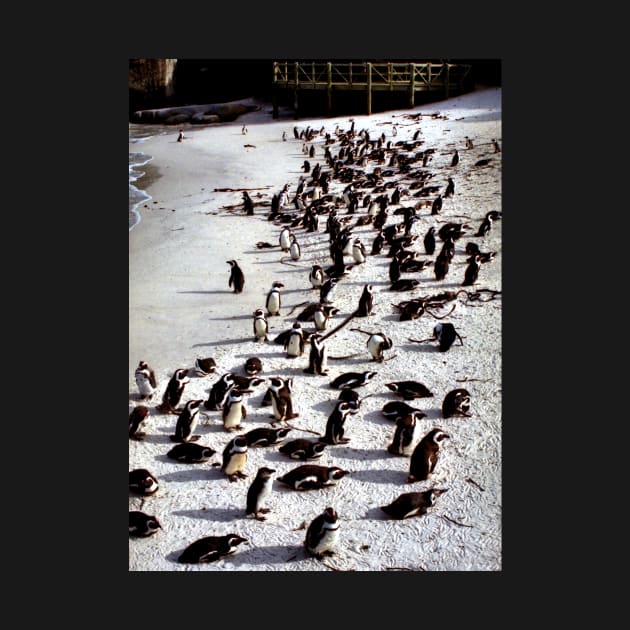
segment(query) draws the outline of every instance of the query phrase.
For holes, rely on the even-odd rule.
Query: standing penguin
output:
[[[284,346],[285,351],[288,358],[293,358],[302,356],[304,348],[304,334],[300,322],[296,321],[293,325],[287,340]]]
[[[309,280],[313,289],[319,289],[323,284],[325,280],[325,275],[323,269],[320,265],[314,264],[311,268],[309,275]]]
[[[318,559],[328,555],[333,555],[339,539],[339,520],[336,511],[331,507],[327,507],[324,511],[311,522],[307,529],[304,545],[307,552]]]
[[[459,162],[459,155],[457,150],[456,149],[452,157],[451,163],[451,167],[455,167]]]
[[[243,191],[243,205],[245,212],[247,216],[254,216],[254,205],[252,200],[247,191]]]
[[[382,250],[385,240],[384,234],[382,228],[375,237],[372,243],[371,255],[378,255]]]
[[[243,472],[248,456],[248,449],[247,440],[244,436],[240,435],[230,440],[224,449],[222,456],[222,472],[229,478],[230,482],[234,482],[239,478],[245,478],[248,476]]]
[[[366,317],[373,314],[374,297],[373,284],[365,284],[363,290],[361,297],[360,295],[359,304],[357,310],[355,314],[356,317]]]
[[[364,263],[366,260],[366,249],[360,238],[356,237],[353,242],[352,249],[352,255],[355,263],[360,264]]]
[[[266,304],[267,314],[271,316],[280,315],[281,299],[280,288],[284,288],[284,284],[278,281],[275,281],[272,283],[272,287],[267,296],[266,300]]]
[[[335,277],[329,277],[320,288],[320,302],[324,304],[332,304],[334,301],[334,296],[338,282]]]
[[[142,440],[146,434],[139,430],[144,424],[151,414],[149,408],[143,405],[137,405],[132,411],[129,417],[129,439]]]
[[[454,194],[455,187],[454,186],[454,182],[451,177],[448,177],[448,181],[447,186],[444,192],[443,197],[446,198],[452,197]]]
[[[466,149],[473,149],[473,141],[467,136],[465,136],[466,145]]]
[[[386,450],[391,454],[396,455],[407,456],[411,455],[413,449],[412,444],[418,415],[415,411],[400,417],[396,421],[396,427],[392,441]],[[422,418],[426,415],[422,413]]]
[[[263,521],[267,519],[261,515],[271,512],[269,508],[263,507],[272,490],[272,475],[276,470],[262,465],[258,470],[256,476],[248,490],[246,498],[246,516],[253,516],[258,520]]]
[[[195,441],[199,439],[200,435],[194,435],[194,431],[197,425],[199,412],[203,399],[196,399],[187,401],[177,420],[175,434],[170,436],[171,440],[175,442],[184,442]]]
[[[451,323],[439,323],[434,326],[433,334],[439,345],[439,352],[447,352],[456,339],[459,339],[461,345],[464,345],[461,337],[457,332],[453,324]]]
[[[182,142],[185,138],[184,131],[180,129],[179,132],[177,140],[177,142]]]
[[[488,235],[492,227],[493,220],[493,216],[491,212],[489,212],[482,221],[475,236],[480,237],[484,237]]]
[[[445,278],[448,273],[450,266],[450,259],[448,253],[448,251],[443,248],[441,252],[437,256],[433,266],[434,274],[436,281],[441,281]]]
[[[437,428],[433,428],[423,437],[413,450],[410,461],[410,466],[408,478],[408,483],[412,483],[426,480],[434,470],[437,463],[441,444],[444,439],[451,437],[441,429]]]
[[[234,379],[232,373],[224,373],[213,385],[210,390],[208,398],[204,403],[204,407],[209,410],[218,411],[222,409],[229,391],[234,385]]]
[[[315,325],[316,330],[321,331],[326,329],[327,325],[330,315],[331,310],[337,311],[337,309],[328,309],[322,304],[317,304],[314,308],[312,315],[312,320]],[[309,336],[309,341],[311,338]]]
[[[359,413],[359,405],[350,401],[338,400],[332,412],[328,417],[324,435],[320,440],[325,443],[330,445],[345,444],[349,442],[349,438],[344,438],[344,426],[348,415],[353,415]]]
[[[432,204],[432,206],[431,215],[435,215],[439,214],[439,213],[442,208],[443,201],[442,200],[442,196],[443,195],[439,194],[438,195],[434,200]]]
[[[299,260],[301,256],[301,249],[296,237],[294,234],[291,234],[290,241],[290,246],[289,251],[291,259],[295,261]]]
[[[469,413],[471,401],[470,393],[465,388],[457,388],[447,393],[442,404],[442,414],[443,418],[447,418],[455,416],[464,417],[471,417],[471,414]]]
[[[310,335],[309,340],[310,344],[309,363],[308,367],[302,371],[306,373],[311,374],[326,375],[328,374],[327,349],[320,333],[316,332]]]
[[[148,365],[145,361],[140,361],[134,375],[136,384],[140,395],[140,400],[150,400],[152,397],[157,387],[157,383],[154,371]]]
[[[228,286],[233,289],[234,293],[240,293],[243,291],[245,280],[243,272],[239,266],[236,260],[230,260],[226,262],[231,265],[231,269],[229,279]]]
[[[287,227],[283,227],[280,233],[279,238],[279,243],[280,247],[283,252],[289,252],[290,247],[291,243],[291,230]]]
[[[243,395],[240,389],[236,385],[230,389],[225,403],[222,410],[222,417],[224,430],[230,431],[241,430],[241,421],[247,416],[247,410],[243,400]]]
[[[270,395],[273,414],[275,420],[271,423],[285,422],[300,415],[293,410],[292,390],[293,378],[286,379],[276,376],[269,377],[270,386],[268,391]]]
[[[177,413],[176,408],[181,400],[185,387],[190,382],[187,369],[181,368],[180,369],[176,369],[168,383],[165,391],[163,395],[162,403],[157,408],[158,410],[165,413]]]
[[[253,314],[254,317],[253,321],[254,341],[268,341],[268,322],[264,313],[263,309],[258,308]]]
[[[473,254],[469,259],[468,265],[465,270],[464,279],[461,286],[469,286],[473,285],[477,281],[480,267],[481,266],[480,259],[481,258],[479,254]]]
[[[425,235],[423,243],[424,245],[425,253],[428,255],[433,255],[435,250],[435,245],[436,243],[434,234],[436,229],[432,226],[430,227]]]

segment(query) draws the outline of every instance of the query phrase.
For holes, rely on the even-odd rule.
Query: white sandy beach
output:
[[[447,291],[502,290],[502,223],[511,219],[505,215],[484,238],[474,236],[487,211],[502,211],[502,155],[493,151],[492,138],[501,142],[501,89],[494,87],[412,109],[343,117],[294,120],[289,110],[273,121],[270,103],[229,123],[184,128],[186,140],[177,143],[178,127],[129,147],[153,156],[150,167],[159,174],[145,188],[152,198],[139,208],[143,220],[129,232],[129,414],[137,404],[146,404],[151,410],[144,441],[129,440],[129,470],[146,467],[159,480],[159,491],[145,498],[129,494],[129,509],[156,515],[163,528],[150,538],[129,538],[129,571],[304,571],[355,570],[498,571],[502,569],[502,335],[501,296],[485,302],[460,299],[435,312],[443,316],[456,303],[451,315],[439,321],[427,313],[412,321],[401,321],[393,303]],[[455,244],[455,255],[445,280],[436,281],[432,268],[402,276],[420,279],[420,286],[409,292],[389,291],[387,244],[379,255],[369,255],[376,230],[370,224],[352,228],[368,248],[368,259],[339,280],[334,304],[340,311],[329,323],[330,330],[356,309],[364,284],[372,283],[375,294],[374,313],[345,327],[326,341],[330,356],[360,354],[352,359],[330,360],[328,376],[305,374],[309,345],[302,357],[290,358],[272,338],[291,327],[304,302],[319,301],[307,278],[312,264],[331,266],[323,214],[317,233],[293,228],[303,251],[300,260],[289,265],[277,242],[282,225],[267,220],[271,198],[289,182],[294,193],[305,159],[329,171],[324,158],[324,134],[315,137],[315,157],[306,156],[292,129],[349,130],[353,119],[356,131],[367,129],[371,138],[410,142],[418,128],[423,144],[416,150],[436,149],[426,168],[434,174],[430,182],[444,188],[450,175],[455,183],[455,197],[444,200],[440,214],[431,216],[431,207],[421,207],[413,230],[420,259],[434,260],[442,244],[438,238],[435,255],[426,256],[421,242],[427,229],[451,221],[471,226]],[[339,373],[376,370],[377,376],[357,391],[364,398],[359,414],[346,420],[347,445],[329,445],[317,464],[342,467],[350,473],[331,488],[298,492],[274,481],[266,522],[245,517],[245,495],[259,467],[270,466],[276,478],[301,464],[279,453],[277,447],[249,448],[245,479],[231,483],[218,467],[224,446],[235,435],[224,431],[219,411],[204,411],[209,418],[198,425],[199,442],[218,451],[207,464],[182,464],[166,458],[177,417],[156,410],[168,381],[177,367],[191,370],[182,401],[207,397],[212,384],[225,372],[244,374],[243,365],[250,355],[262,358],[262,379],[274,375],[294,378],[294,401],[299,413],[289,438],[321,436],[339,393],[328,385]],[[388,453],[395,425],[380,413],[384,403],[401,399],[386,388],[385,383],[413,379],[425,384],[435,396],[408,402],[427,413],[416,425],[415,443],[435,426],[449,433],[435,470],[427,481],[408,484],[409,458]],[[340,519],[340,538],[335,555],[323,562],[306,555],[303,546],[305,527],[328,506],[334,507]],[[235,533],[248,539],[234,554],[211,564],[180,564],[176,560],[185,547],[200,537]],[[425,516],[391,520],[379,509],[403,493],[435,488],[449,488]],[[281,316],[269,317],[270,333],[267,344],[253,341],[252,315],[276,280],[283,282]],[[246,396],[247,413],[242,430],[271,425],[271,408],[260,404],[267,387],[265,383]],[[429,338],[437,321],[452,322],[464,341],[442,354],[433,343],[417,344],[408,340]],[[482,265],[475,286],[462,287],[467,256],[463,247],[472,240],[485,252],[497,252],[493,260]],[[472,418],[442,418],[441,407],[445,394],[461,386],[470,392]],[[140,402],[133,372],[142,359],[155,370],[159,388],[150,403]],[[383,363],[373,361],[365,348],[366,335],[350,330],[355,327],[387,334],[394,342]],[[399,204],[390,206],[386,226],[403,220],[393,210],[418,204],[409,180],[397,174],[404,192]],[[228,286],[229,259],[237,259],[245,274],[245,291],[235,295]],[[215,192],[215,189],[248,189],[256,205],[254,217],[225,207],[242,203],[242,192]],[[217,372],[201,378],[191,371],[197,357],[214,357]],[[329,193],[339,197],[346,184],[332,180]],[[453,150],[459,151],[460,164],[450,167]],[[367,213],[361,203],[352,223]],[[473,166],[481,158],[491,158],[488,166]],[[258,249],[257,242],[270,242],[274,248]],[[338,143],[329,147],[334,155],[340,150]],[[369,173],[376,164],[369,162],[363,169]],[[474,142],[467,150],[466,136]]]

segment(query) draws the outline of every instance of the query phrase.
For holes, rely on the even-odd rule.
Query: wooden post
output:
[[[369,61],[367,64],[367,115],[371,115],[372,111],[372,65]]]
[[[298,117],[298,94],[299,76],[298,69],[299,65],[297,61],[294,64],[294,77],[295,81],[294,94],[293,104],[294,114],[294,118],[297,119]]]
[[[415,103],[415,63],[409,64],[410,79],[409,108],[413,108]]]
[[[449,97],[449,92],[450,74],[450,70],[448,62],[445,62],[444,65],[445,73],[444,71],[445,83],[445,98],[448,99]]]
[[[278,66],[277,62],[273,62],[273,70],[272,93],[272,118],[277,120],[278,116],[277,88],[276,80],[277,81]]]
[[[331,117],[332,111],[332,65],[330,61],[327,64],[327,115]]]

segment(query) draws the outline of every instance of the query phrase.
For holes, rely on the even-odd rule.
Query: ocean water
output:
[[[141,212],[142,205],[152,198],[151,196],[142,189],[142,178],[145,173],[141,168],[152,160],[152,156],[142,151],[142,143],[152,136],[168,133],[172,133],[172,129],[169,130],[157,125],[141,125],[129,124],[129,142],[130,146],[129,155],[129,232],[140,222],[142,217]],[[135,150],[137,145],[137,150],[131,151],[131,144]]]

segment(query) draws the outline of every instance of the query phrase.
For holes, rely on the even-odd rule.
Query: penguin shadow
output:
[[[384,449],[353,449],[345,448],[342,453],[340,449],[339,455],[345,459],[361,461],[370,461],[390,459],[391,455]],[[351,475],[353,478],[358,476],[356,472],[352,472]]]
[[[234,294],[233,290],[229,289],[223,290],[214,290],[182,291],[177,291],[178,294],[199,294],[203,295],[212,294]]]
[[[380,469],[378,470],[361,470],[353,471],[349,477],[362,481],[380,484],[399,484],[407,481],[407,473],[394,470]],[[396,456],[390,455],[385,451],[384,451],[390,458]]]
[[[176,471],[169,473],[163,473],[160,477],[160,481],[179,483],[186,483],[194,481],[202,481],[219,480],[225,477],[224,473],[220,469],[219,467],[213,468],[211,462],[206,462],[199,467]]]
[[[212,317],[208,318],[209,320],[214,321],[219,321],[228,319],[231,320],[253,320],[253,314],[245,314],[245,315],[225,317]]]
[[[169,436],[165,434],[151,434],[147,433],[144,437],[142,441],[143,441],[149,444],[155,444],[174,445]],[[175,429],[171,429],[168,433],[173,433]]]
[[[193,344],[190,348],[197,348],[202,347],[215,346],[234,345],[243,343],[250,340],[249,336],[245,338],[241,337],[242,338],[230,339],[223,339],[219,341],[216,341],[204,343]],[[225,319],[231,319],[230,317]]]
[[[140,394],[136,392],[136,393],[131,392],[129,395],[129,400],[135,402],[140,403],[146,405],[147,403],[147,399],[143,399]],[[129,408],[129,414],[133,410],[133,406]]]
[[[302,561],[306,558],[304,547],[296,545],[292,546],[282,545],[270,545],[266,546],[260,546],[250,549],[244,548],[236,554],[230,556],[230,562],[237,566],[241,564],[279,564]]]
[[[229,508],[202,508],[204,509],[178,510],[172,511],[172,515],[219,522],[230,522],[245,516],[245,509]]]
[[[438,352],[437,348],[428,344],[412,343],[406,343],[398,346],[400,350],[417,353],[417,352],[426,353],[431,353]]]
[[[367,520],[377,520],[381,521],[388,520],[392,519],[386,515],[381,509],[380,507],[375,507],[369,509],[365,514],[363,518]]]

